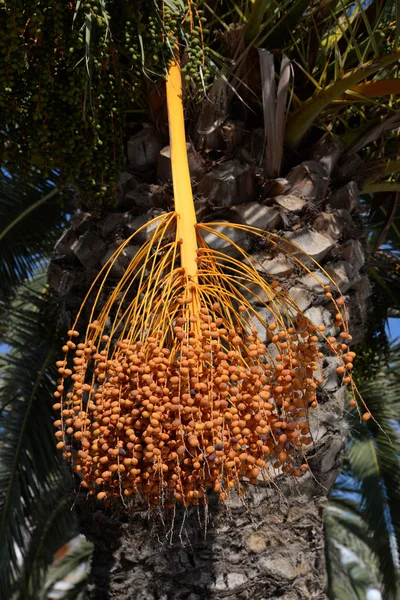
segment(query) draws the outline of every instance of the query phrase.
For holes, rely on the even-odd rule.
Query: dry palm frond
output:
[[[239,245],[230,240],[221,229],[222,223],[196,225],[186,150],[180,68],[178,63],[171,65],[167,85],[175,211],[156,218],[146,226],[155,231],[141,247],[109,296],[103,299],[110,273],[122,251],[143,228],[122,244],[99,273],[82,306],[91,306],[90,323],[82,341],[77,344],[79,315],[63,349],[67,355],[58,364],[60,376],[55,409],[61,411],[56,433],[66,458],[73,460],[83,488],[107,502],[113,497],[140,495],[150,502],[170,506],[177,500],[187,505],[207,501],[207,491],[211,486],[223,501],[245,478],[254,484],[261,475],[269,479],[282,471],[297,477],[308,468],[304,450],[312,443],[307,412],[317,405],[316,391],[321,380],[321,347],[328,347],[339,360],[338,372],[346,383],[352,383],[351,372],[354,353],[349,351],[350,335],[342,296],[335,301],[328,285],[320,283],[335,308],[334,325],[342,330],[338,338],[325,336],[325,326],[317,327],[306,318],[283,288]],[[317,275],[302,263],[300,249],[280,238],[253,227],[231,226],[280,250],[319,281]],[[204,240],[204,233],[231,245],[229,254],[211,249]],[[268,334],[268,347],[260,337],[255,323],[260,322]],[[254,299],[266,309],[267,318],[260,317],[253,305]],[[70,352],[74,354],[73,364],[68,364]]]

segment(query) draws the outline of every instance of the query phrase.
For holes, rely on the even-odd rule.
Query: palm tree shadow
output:
[[[210,494],[207,508],[193,507],[186,511],[182,506],[177,507],[171,528],[169,530],[169,539],[162,552],[165,562],[165,566],[171,565],[162,575],[162,581],[157,582],[159,589],[164,588],[164,595],[158,598],[167,600],[205,600],[211,598],[215,589],[215,545],[216,541],[214,522],[220,510],[220,504],[215,494]]]
[[[107,510],[102,507],[97,510],[93,510],[93,504],[88,502],[77,502],[75,508],[78,518],[80,531],[87,539],[93,543],[93,552],[91,562],[91,569],[85,594],[85,600],[109,600],[111,597],[111,574],[114,567],[115,560],[114,555],[118,550],[120,544],[122,533],[121,523]]]
[[[87,503],[76,505],[81,532],[94,544],[91,571],[84,600],[112,600],[119,598],[134,600],[203,600],[212,598],[215,587],[215,534],[212,523],[221,509],[216,495],[210,495],[207,509],[195,507],[186,510],[183,506],[177,505],[175,509],[163,513],[147,510],[142,506],[138,506],[124,512],[113,513],[101,506],[94,511]]]

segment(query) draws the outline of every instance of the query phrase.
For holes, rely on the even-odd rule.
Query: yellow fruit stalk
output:
[[[177,224],[177,237],[181,245],[180,249],[181,265],[189,281],[192,285],[192,301],[188,306],[188,315],[198,315],[200,309],[197,288],[197,255],[196,216],[191,184],[187,152],[182,93],[182,81],[178,56],[170,67],[166,82],[167,101],[170,139],[172,176],[174,195],[174,204],[178,219]]]
[[[178,215],[177,230],[178,239],[181,240],[181,264],[190,279],[196,282],[197,274],[197,265],[196,260],[197,242],[195,226],[197,222],[191,184],[186,144],[182,91],[181,72],[178,62],[174,62],[170,68],[166,83],[171,155],[172,177],[173,182],[175,211]]]

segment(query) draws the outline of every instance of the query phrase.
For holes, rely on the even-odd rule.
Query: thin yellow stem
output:
[[[178,215],[177,234],[178,238],[181,242],[181,265],[185,270],[188,277],[195,281],[197,274],[196,252],[197,248],[196,229],[196,216],[191,185],[186,144],[182,91],[181,71],[177,58],[170,66],[166,84],[170,139],[172,176],[174,193],[175,210]]]

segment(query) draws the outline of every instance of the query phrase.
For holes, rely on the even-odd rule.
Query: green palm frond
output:
[[[65,495],[65,487],[67,483],[65,479],[61,477],[54,480],[46,494],[39,498],[38,504],[31,519],[32,524],[29,538],[25,540],[25,552],[18,577],[18,581],[13,600],[37,600],[39,595],[45,584],[49,567],[53,562],[54,554],[61,542],[69,539],[76,531],[76,520],[75,515],[71,508],[71,499]],[[47,595],[43,595],[43,600],[47,600]],[[73,567],[71,562],[68,567]]]
[[[0,356],[0,428],[2,432],[0,442],[0,598],[35,599],[45,568],[62,541],[74,534],[73,513],[59,508],[60,497],[64,498],[64,508],[67,501],[65,496],[66,476],[59,455],[55,450],[54,431],[52,424],[52,395],[58,374],[54,362],[53,344],[55,339],[48,321],[51,317],[51,304],[45,289],[40,293],[28,288],[21,288],[11,310],[7,310],[9,353]],[[43,289],[43,275],[34,283]]]
[[[48,596],[58,582],[67,580],[70,584],[70,588],[63,593],[62,600],[78,600],[86,587],[93,547],[92,543],[86,540],[82,535],[72,540],[73,546],[60,558],[55,560],[48,571],[45,584],[43,587],[39,600],[47,600]]]
[[[374,172],[361,174],[361,180],[369,177],[370,186],[380,179],[383,185],[387,184],[389,175],[398,171],[397,151],[398,147],[397,133],[400,102],[396,93],[398,86],[400,53],[397,42],[398,18],[395,0],[362,2],[358,0],[318,0],[314,2],[303,0],[286,0],[282,2],[271,1],[264,2],[223,2],[206,7],[206,18],[225,30],[224,39],[229,39],[230,24],[235,23],[244,27],[244,44],[242,54],[233,56],[235,70],[245,63],[252,46],[258,48],[260,53],[267,51],[277,58],[286,57],[294,71],[294,77],[289,89],[293,102],[288,114],[285,130],[285,145],[291,149],[306,150],[310,140],[315,141],[324,131],[341,140],[350,155],[360,151]],[[233,86],[243,86],[243,101],[254,104],[254,84],[258,86],[257,79],[247,78],[242,69],[240,78],[232,79],[226,53],[222,52],[225,56],[224,69]],[[221,56],[221,48],[209,38],[205,50],[216,56]],[[388,152],[393,144],[393,153]],[[261,99],[261,88],[257,96]]]
[[[43,177],[32,171],[28,180],[16,177],[11,178],[4,170],[0,168],[0,262],[2,266],[0,270],[0,298],[4,301],[12,296],[17,287],[43,265],[43,261],[52,252],[55,242],[66,224],[65,214],[67,210],[60,205],[60,194],[52,181],[43,181]],[[32,227],[33,218],[35,225]]]
[[[350,598],[356,597],[361,600],[365,599],[365,590],[368,585],[379,583],[380,574],[375,555],[370,546],[370,536],[368,527],[359,511],[360,506],[358,501],[354,501],[354,511],[342,500],[331,500],[328,505],[325,517],[325,526],[326,556],[328,579],[328,594],[329,600],[340,600],[350,594]]]
[[[384,588],[384,599],[395,600],[400,593],[400,568],[399,559],[400,537],[400,519],[398,513],[400,502],[400,448],[399,427],[400,405],[400,381],[397,367],[400,360],[400,346],[394,346],[391,350],[388,365],[372,380],[361,382],[361,392],[375,419],[368,422],[361,421],[356,411],[347,413],[352,433],[349,441],[342,474],[335,485],[328,508],[326,524],[329,535],[337,539],[332,523],[347,536],[347,541],[342,537],[341,542],[351,548],[357,543],[368,547],[374,556]]]
[[[342,73],[325,87],[322,88],[306,101],[297,110],[290,118],[286,130],[286,142],[289,147],[294,147],[298,146],[303,137],[311,126],[326,108],[348,90],[355,86],[369,77],[374,75],[381,70],[388,68],[400,59],[400,50],[397,50],[392,53],[383,56],[378,59],[373,58],[365,64],[361,64],[355,68]]]
[[[266,10],[260,24],[260,16],[265,7],[265,3],[253,3],[253,12],[248,20],[248,26],[253,33],[255,25],[259,24],[259,34],[255,41],[256,45],[285,53],[295,66],[294,95],[298,100],[296,109],[289,118],[286,130],[286,144],[292,147],[297,146],[309,129],[315,125],[323,129],[329,124],[330,131],[337,135],[349,138],[352,128],[356,130],[368,120],[374,120],[377,128],[391,116],[395,122],[399,106],[396,95],[389,91],[397,85],[399,52],[396,43],[396,3],[392,0],[385,2],[374,0],[368,4],[345,0],[336,0],[311,2],[290,1],[283,8],[282,3],[271,2],[270,10]],[[389,122],[378,135],[382,136],[394,129]],[[366,81],[371,85],[355,88],[359,83]],[[346,123],[345,129],[341,130],[340,123]],[[391,85],[381,80],[393,81]],[[376,94],[371,94],[372,88],[376,89]],[[380,95],[385,97],[379,102]]]
[[[353,599],[364,600],[366,587],[370,584],[378,583],[378,570],[375,565],[373,555],[367,543],[362,539],[367,535],[366,526],[359,517],[354,517],[341,509],[330,505],[327,510],[325,520],[325,548],[328,579],[327,592],[329,600],[355,600]],[[347,527],[350,522],[353,527],[352,533]]]
[[[67,590],[64,591],[60,600],[84,600],[85,596],[85,592],[87,584],[87,573],[81,579]],[[47,596],[46,599],[42,600],[47,600]]]
[[[357,422],[348,454],[350,467],[356,478],[360,481],[364,507],[364,513],[372,538],[372,547],[378,557],[389,599],[389,589],[393,587],[393,599],[400,591],[398,551],[400,547],[400,517],[397,510],[400,505],[400,442],[398,432],[400,409],[400,389],[398,377],[389,374],[385,373],[363,386],[362,391],[365,400],[376,420],[366,425]],[[393,553],[393,544],[397,547],[397,552]]]

